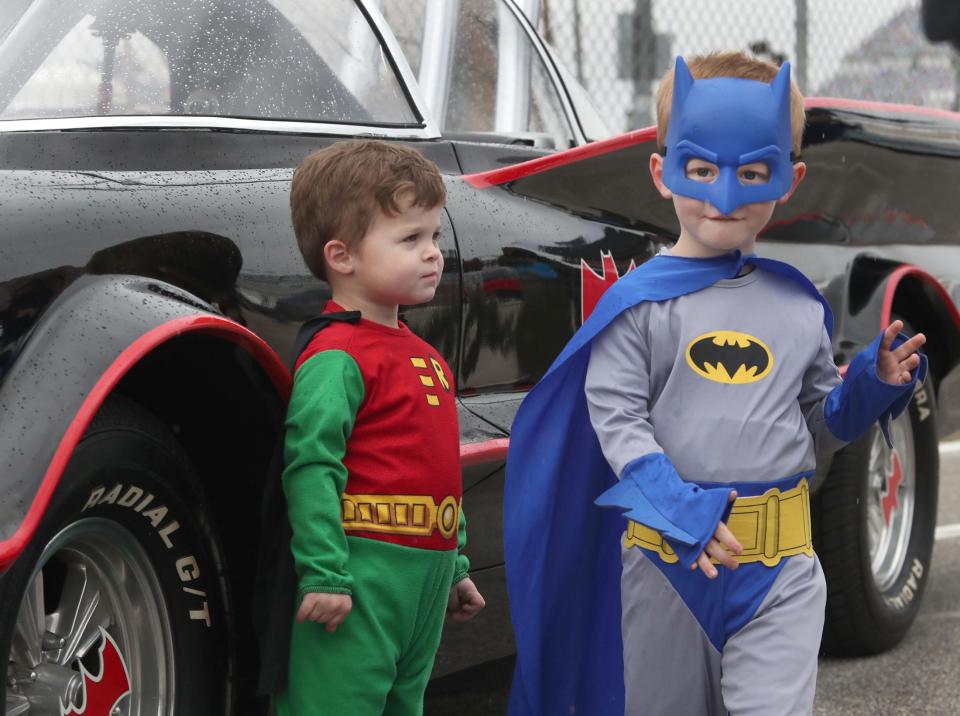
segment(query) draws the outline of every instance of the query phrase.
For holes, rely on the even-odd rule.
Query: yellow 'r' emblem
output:
[[[442,367],[438,360],[431,356],[430,361],[440,383],[446,392],[449,392],[450,388],[449,382],[446,378]]]
[[[430,356],[429,361],[437,380],[446,393],[450,391],[450,384],[446,377],[442,366],[436,358]],[[434,389],[436,384],[433,377],[427,373],[418,373],[418,377],[422,386],[427,389]],[[426,397],[427,404],[433,407],[439,407],[440,403],[439,394],[427,390]],[[411,357],[410,361],[413,367],[417,369],[429,369],[425,359],[420,357]]]

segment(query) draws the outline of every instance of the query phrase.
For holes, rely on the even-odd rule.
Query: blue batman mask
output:
[[[708,202],[726,216],[744,204],[775,200],[784,195],[792,185],[790,67],[785,62],[771,84],[741,78],[725,77],[694,80],[681,56],[676,59],[672,106],[667,136],[663,170],[663,182],[674,194]],[[764,184],[741,185],[737,175],[739,166],[755,162],[766,162],[770,171],[769,181]],[[690,159],[702,159],[719,167],[719,176],[710,184],[687,179],[686,166]]]

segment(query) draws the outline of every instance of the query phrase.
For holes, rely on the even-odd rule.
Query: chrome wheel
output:
[[[909,407],[889,426],[895,450],[888,449],[877,426],[835,454],[827,478],[813,499],[812,522],[815,547],[825,573],[828,591],[822,647],[824,653],[847,656],[873,655],[889,649],[901,641],[916,618],[929,578],[937,511],[939,464],[935,395],[930,384],[916,385]]]
[[[871,568],[877,588],[882,592],[891,588],[901,574],[907,557],[915,510],[916,470],[914,438],[909,414],[904,414],[890,424],[890,434],[895,448],[888,447],[880,431],[876,429],[870,446],[867,501],[867,532]]]
[[[160,585],[146,552],[129,531],[111,521],[95,517],[73,522],[58,533],[43,550],[20,605],[12,641],[7,672],[6,716],[62,716],[61,702],[69,715],[79,710],[93,689],[84,688],[84,671],[97,681],[109,667],[116,671],[116,662],[106,669],[107,656],[101,654],[107,646],[108,636],[115,644],[126,669],[130,691],[110,713],[120,716],[168,716],[172,714],[173,690],[172,638],[170,624]]]

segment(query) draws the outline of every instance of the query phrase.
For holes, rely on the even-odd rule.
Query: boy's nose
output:
[[[713,186],[714,192],[710,199],[710,203],[723,214],[727,216],[731,215],[736,208],[740,205],[737,194],[740,186],[735,170],[726,169],[721,171],[721,175]]]

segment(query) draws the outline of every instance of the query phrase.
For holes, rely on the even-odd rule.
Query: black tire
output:
[[[34,620],[17,621],[22,605],[39,602],[47,627],[59,623],[59,637],[70,633],[89,645],[85,651],[46,645],[39,680],[55,684],[54,697],[67,696],[77,705],[84,702],[82,680],[72,674],[82,664],[94,677],[102,670],[98,647],[107,642],[88,627],[68,627],[80,621],[52,616],[77,611],[70,604],[91,605],[86,597],[74,598],[81,584],[87,593],[99,593],[92,621],[106,624],[106,631],[115,642],[128,670],[131,693],[119,700],[120,713],[131,716],[149,713],[206,716],[226,714],[230,707],[226,612],[218,545],[206,521],[204,503],[190,462],[172,434],[156,418],[129,400],[111,398],[97,415],[75,451],[34,538],[4,578],[0,598],[0,648],[10,654],[12,669],[20,669],[18,686],[7,686],[7,708],[13,699],[31,705],[26,715],[60,714],[23,669],[25,634]],[[43,581],[33,581],[38,571]]]
[[[882,549],[883,541],[874,539],[878,559],[871,558],[870,518],[871,500],[877,501],[877,483],[871,484],[871,450],[875,458],[883,439],[875,425],[865,436],[836,453],[825,483],[814,497],[812,514],[814,545],[825,572],[828,592],[822,650],[826,654],[856,656],[875,654],[889,649],[901,641],[917,614],[928,577],[936,523],[939,473],[939,457],[933,391],[928,383],[917,387],[909,407],[890,428],[901,434],[901,443],[913,442],[913,488],[912,519],[909,526],[901,528],[902,547]],[[906,517],[891,507],[888,517],[882,514],[887,528]],[[895,437],[895,450],[905,450]],[[909,485],[910,475],[904,475],[903,484]],[[887,544],[898,544],[892,537]]]

